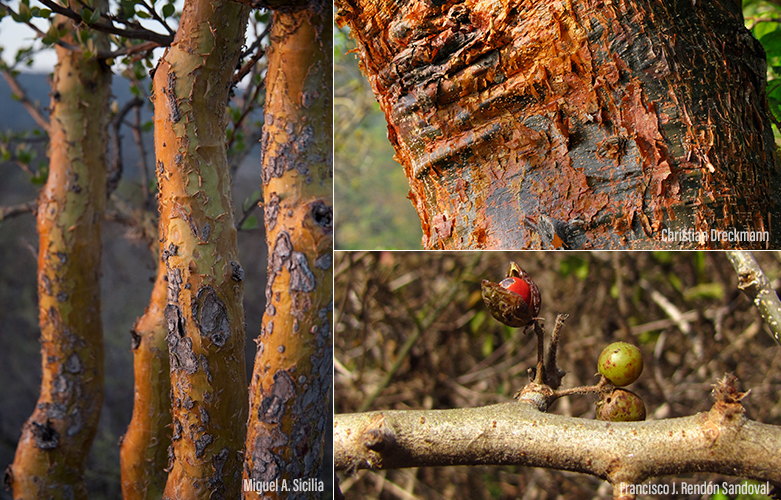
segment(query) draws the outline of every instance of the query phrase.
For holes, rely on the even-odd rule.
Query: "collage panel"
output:
[[[0,500],[223,500],[286,498],[329,500],[333,494],[332,426],[333,320],[333,3],[316,0],[292,4],[199,0],[11,0],[0,2],[0,268]]]
[[[335,146],[336,248],[341,250],[390,249],[521,249],[776,249],[781,247],[781,174],[775,152],[779,138],[779,87],[777,3],[755,0],[682,1],[560,2],[397,2],[390,0],[335,0]]]
[[[580,499],[584,498],[761,499],[778,498],[781,378],[778,285],[781,261],[771,253],[717,252],[335,252],[334,430],[335,499]]]

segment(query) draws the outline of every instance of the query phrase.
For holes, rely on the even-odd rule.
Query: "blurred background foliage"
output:
[[[335,121],[336,249],[348,250],[363,249],[422,249],[420,222],[413,205],[406,198],[409,187],[401,166],[393,159],[394,151],[387,139],[387,124],[366,79],[360,72],[356,53],[348,53],[356,47],[347,28],[335,28],[335,101]],[[768,83],[767,92],[777,145],[781,143],[781,0],[743,0],[745,23],[766,49],[768,64]]]
[[[407,197],[409,187],[401,166],[393,159],[394,151],[387,138],[387,124],[368,82],[358,67],[357,54],[348,52],[355,48],[355,42],[349,37],[347,28],[340,29],[335,27],[334,52],[334,105],[335,121],[334,134],[335,156],[335,248],[344,250],[361,249],[422,249],[422,232],[416,211]]]
[[[750,29],[754,35],[761,43],[766,51],[767,61],[767,75],[768,79],[767,94],[772,116],[773,127],[777,145],[781,143],[781,0],[743,0],[743,8],[746,27]]]
[[[557,313],[568,313],[558,365],[566,372],[563,388],[595,384],[599,352],[616,339],[636,344],[642,352],[646,366],[639,380],[629,387],[643,398],[651,420],[693,415],[711,408],[711,384],[728,372],[736,373],[744,390],[752,390],[745,403],[749,419],[781,426],[781,353],[750,300],[737,289],[738,278],[723,252],[337,252],[335,263],[335,412],[475,407],[508,401],[528,381],[527,369],[535,364],[536,344],[532,338],[491,318],[481,298],[481,279],[500,281],[512,259],[527,271],[542,291],[542,316],[549,334]],[[575,473],[512,466],[426,468],[378,471],[360,470],[355,477],[340,475],[341,488],[348,499],[560,499],[613,498],[607,483],[597,478]],[[563,397],[550,408],[552,413],[595,419],[593,396]],[[781,285],[781,253],[758,253],[756,257],[777,291]],[[652,479],[658,483],[692,483],[705,481],[739,483],[742,479],[702,474]],[[707,498],[707,496],[665,496],[665,498]]]

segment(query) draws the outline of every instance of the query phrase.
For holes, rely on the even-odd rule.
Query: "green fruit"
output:
[[[616,386],[625,386],[630,384],[637,380],[642,372],[643,368],[643,362],[640,350],[635,346],[631,344],[623,342],[615,342],[606,347],[599,356],[598,365],[599,372],[603,375],[612,383]]]
[[[602,399],[596,403],[597,407],[597,419],[605,421],[619,422],[640,421],[645,420],[646,414],[646,410],[642,399],[636,394],[630,391],[623,389],[614,389],[613,391],[602,396]]]

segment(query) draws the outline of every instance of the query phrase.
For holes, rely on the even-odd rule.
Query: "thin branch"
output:
[[[49,132],[49,124],[48,119],[44,116],[39,107],[35,106],[29,99],[23,88],[19,84],[9,69],[2,67],[2,74],[12,91],[19,101],[25,108],[33,119],[44,131]]]
[[[247,209],[243,211],[242,217],[236,222],[235,226],[238,231],[241,231],[244,223],[252,212],[261,205],[263,200],[261,195],[252,201]]]
[[[60,46],[73,51],[79,52],[83,49],[75,45],[70,44],[61,40],[57,40],[55,43]],[[38,38],[42,38],[47,35],[42,31],[30,21],[25,21],[24,23],[33,30],[36,34]],[[19,15],[8,5],[4,3],[0,2],[0,6],[10,15],[15,18]]]
[[[131,127],[134,139],[140,155],[139,166],[142,185],[141,187],[144,200],[144,207],[148,209],[151,204],[151,201],[149,185],[149,171],[141,128],[141,120],[140,105],[134,108],[134,123]]]
[[[765,22],[772,23],[781,23],[781,18],[765,17],[751,17],[746,20],[751,21],[751,25],[747,28],[750,30],[754,28],[757,24]]]
[[[245,64],[242,67],[233,77],[233,83],[234,85],[241,81],[261,58],[265,55],[266,51],[261,45],[262,40],[270,30],[272,23],[268,23],[263,31],[256,39],[250,47],[242,54],[242,58],[251,53],[253,53],[253,55],[249,61]]]
[[[174,37],[171,35],[165,35],[157,33],[147,29],[136,29],[130,30],[118,28],[100,21],[92,23],[85,23],[80,14],[69,8],[64,7],[51,0],[38,0],[44,5],[54,12],[69,18],[79,23],[83,23],[95,30],[129,38],[146,40],[154,42],[161,46],[169,46],[173,41]]]
[[[738,288],[744,292],[754,303],[775,341],[781,346],[781,301],[764,273],[752,254],[746,251],[726,251],[727,255],[739,278]]]
[[[1,221],[20,215],[27,213],[34,213],[37,207],[37,202],[34,200],[28,202],[20,204],[0,207],[0,221]]]
[[[336,415],[334,422],[334,455],[336,469],[354,471],[360,468],[383,469],[451,465],[517,465],[552,468],[590,474],[606,479],[613,484],[639,484],[650,477],[708,471],[781,484],[781,471],[776,460],[781,452],[781,427],[763,424],[746,419],[738,405],[717,404],[708,412],[687,417],[654,421],[614,423],[542,413],[533,405],[522,401],[475,408],[440,410],[389,411]]]
[[[96,55],[100,59],[108,59],[125,55],[129,55],[134,53],[153,50],[155,48],[170,45],[170,42],[163,44],[157,41],[150,41],[139,44],[125,47],[113,51],[99,50]],[[83,52],[83,48],[77,45],[74,45],[58,39],[53,43],[76,53]],[[24,23],[36,33],[37,38],[44,38],[47,34],[28,21]],[[13,16],[17,15],[8,5],[0,2],[0,6],[8,13]]]
[[[175,31],[166,23],[164,19],[160,18],[153,6],[150,6],[147,2],[143,0],[139,0],[139,3],[145,8],[152,18],[163,26],[167,30],[170,35],[175,35]]]
[[[311,0],[232,0],[238,3],[248,5],[255,9],[259,9],[274,10],[284,12],[296,12],[309,7],[314,2]]]
[[[111,130],[111,137],[113,153],[111,164],[109,167],[107,181],[107,197],[116,189],[122,176],[123,170],[122,152],[120,131],[124,118],[131,109],[141,106],[143,102],[140,98],[137,97],[127,102],[117,114],[112,121]]]

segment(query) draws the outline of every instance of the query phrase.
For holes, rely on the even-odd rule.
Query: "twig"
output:
[[[544,384],[545,380],[544,357],[545,357],[544,348],[544,328],[538,319],[533,320],[533,328],[537,341],[537,362],[534,380],[534,384]]]
[[[112,121],[112,131],[111,138],[113,149],[113,155],[111,163],[109,167],[107,179],[107,189],[106,193],[107,197],[117,188],[123,172],[122,148],[120,131],[124,118],[131,109],[141,106],[143,102],[140,98],[136,97],[127,102],[116,115]]]
[[[170,42],[166,43],[161,43],[158,41],[149,41],[143,43],[126,47],[113,51],[99,50],[96,55],[100,59],[108,59],[125,55],[129,55],[137,52],[153,50],[155,48],[170,45]],[[77,53],[83,52],[83,48],[79,46],[68,43],[59,39],[54,42],[57,45]],[[24,23],[35,32],[38,38],[43,38],[48,35],[28,21]],[[13,16],[18,15],[7,4],[0,2],[0,7]],[[81,23],[80,15],[78,19]]]
[[[139,164],[142,185],[141,188],[144,199],[144,204],[145,208],[148,208],[151,202],[149,186],[149,173],[142,133],[141,128],[141,122],[140,105],[134,108],[134,123],[131,129],[137,147],[140,155]]]
[[[781,301],[764,273],[751,253],[744,251],[727,251],[727,256],[738,275],[739,281],[738,288],[744,292],[753,302],[770,331],[771,335],[779,346],[781,346]]]
[[[548,348],[545,361],[546,379],[546,383],[553,389],[557,389],[560,385],[565,372],[557,367],[557,354],[561,333],[565,322],[569,315],[567,314],[558,314],[556,320],[552,334],[551,342]]]
[[[19,101],[25,108],[33,119],[44,131],[49,132],[49,123],[47,118],[42,114],[40,109],[29,100],[24,90],[18,83],[11,71],[4,67],[2,70],[2,74],[12,91]]]
[[[28,202],[20,204],[0,207],[0,221],[13,217],[27,213],[34,213],[37,207],[37,202],[34,200]]]
[[[173,42],[174,36],[160,34],[147,29],[136,29],[130,30],[118,28],[100,21],[92,23],[85,23],[80,14],[69,8],[64,7],[51,0],[38,0],[55,13],[60,14],[73,20],[79,23],[83,23],[95,30],[129,38],[146,40],[158,43],[161,46],[168,46]]]
[[[650,294],[651,298],[675,323],[682,332],[690,337],[692,330],[691,326],[685,318],[685,314],[662,294],[652,287],[652,286],[647,280],[641,280],[640,285]]]
[[[260,44],[263,39],[270,29],[272,23],[268,23],[264,31],[260,34],[252,45],[247,51],[257,49],[249,61],[241,67],[233,77],[233,84],[237,84],[249,73],[252,68],[265,54],[265,48],[261,47]]]
[[[259,205],[263,201],[262,194],[258,197],[252,201],[248,209],[244,210],[242,216],[236,223],[236,229],[240,231],[244,223],[249,216]]]

